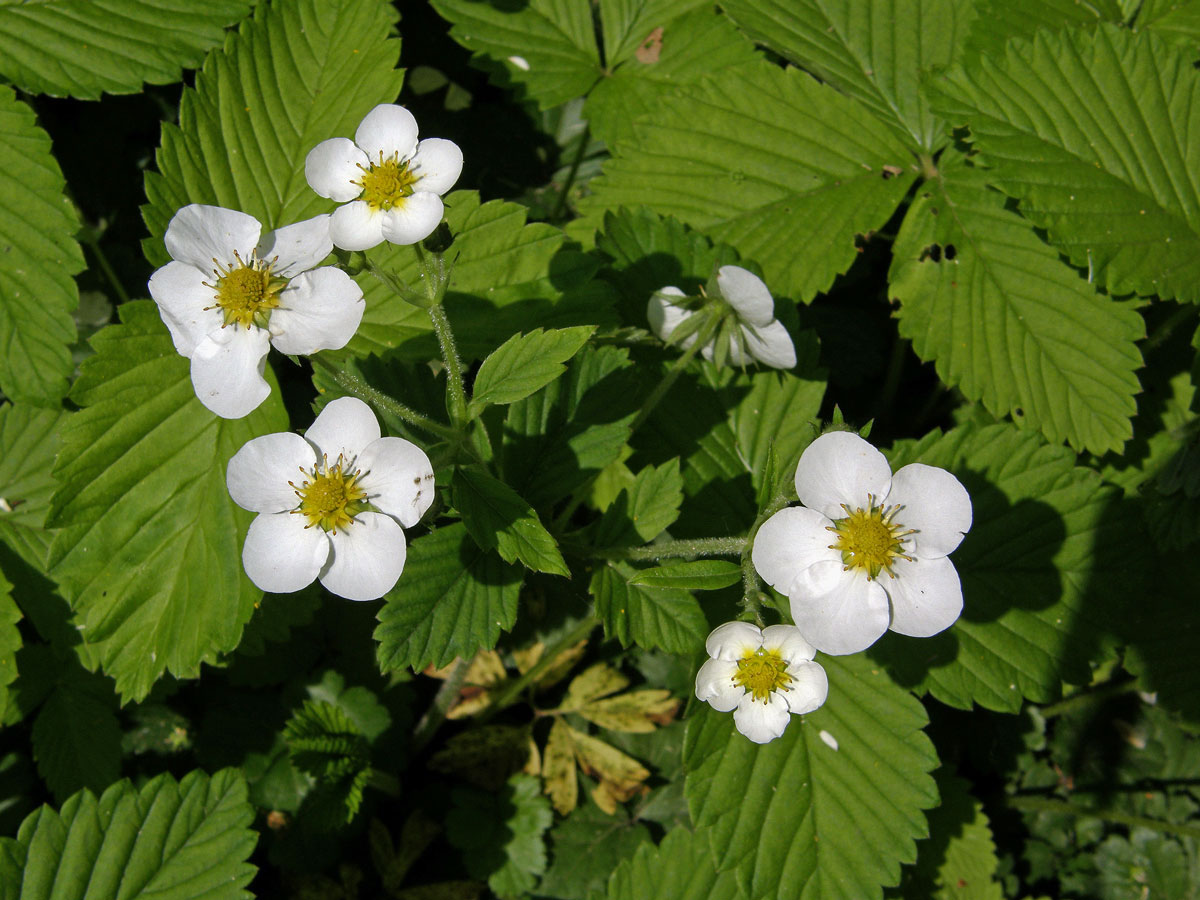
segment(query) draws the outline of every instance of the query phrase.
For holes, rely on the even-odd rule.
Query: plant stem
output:
[[[891,350],[883,388],[879,395],[879,399],[874,418],[880,419],[892,405],[898,391],[901,377],[906,359],[906,353],[909,347],[909,341],[905,338],[897,336]]]
[[[486,722],[508,705],[530,684],[536,681],[546,669],[550,667],[562,651],[570,647],[589,636],[599,622],[595,616],[587,616],[574,627],[557,639],[553,644],[546,648],[536,664],[518,678],[508,683],[495,695],[490,703],[477,717],[477,721],[482,724]]]
[[[415,756],[430,742],[452,707],[464,682],[472,661],[465,659],[459,659],[449,676],[439,688],[429,708],[415,727],[410,746],[410,756]]]
[[[753,544],[758,531],[764,522],[777,512],[789,505],[790,500],[785,491],[780,490],[766,507],[760,512],[748,533],[741,556],[741,563],[743,587],[742,608],[754,611],[759,627],[764,626],[760,596],[761,588],[757,572],[753,564],[752,554]],[[792,480],[786,478],[778,482],[785,484]]]
[[[130,298],[118,278],[99,243],[94,230],[90,227],[84,227],[81,231],[81,237],[93,253],[97,263],[107,280],[110,284],[119,303],[128,302]]]
[[[310,357],[314,367],[319,367],[329,374],[338,385],[377,409],[391,413],[414,426],[457,444],[461,441],[460,434],[451,428],[416,412],[398,401],[379,391],[354,375],[338,367],[335,362],[322,354],[317,354]]]
[[[631,436],[648,418],[692,360],[711,339],[719,326],[721,319],[714,317],[697,333],[695,342],[678,358],[647,398],[630,426]]]
[[[640,547],[624,547],[591,549],[584,551],[582,555],[599,559],[634,560],[655,560],[673,558],[685,558],[719,556],[736,556],[742,554],[746,541],[742,537],[722,537],[720,538],[705,538],[665,541]]]
[[[1086,689],[1060,701],[1040,708],[1039,712],[1043,718],[1049,719],[1093,703],[1137,690],[1137,682],[1130,679],[1122,681],[1107,682],[1092,689]]]
[[[463,376],[463,365],[458,355],[451,327],[443,306],[439,303],[429,307],[429,314],[440,345],[447,372],[448,413],[455,424],[461,426],[467,422],[467,404]]]
[[[567,197],[577,177],[590,140],[590,127],[586,125],[579,137],[579,145],[571,164],[565,181],[550,216],[550,221],[557,222],[565,211],[567,204]]]
[[[1080,817],[1093,818],[1103,821],[1132,826],[1137,826],[1172,835],[1200,838],[1200,827],[1171,823],[1145,817],[1126,814],[1117,811],[1093,809],[1068,802],[1031,796],[1015,796],[1004,799],[1005,804],[1012,808],[1030,811],[1057,813]]]
[[[1184,304],[1172,313],[1149,334],[1143,345],[1142,350],[1144,355],[1155,349],[1167,340],[1179,324],[1196,316],[1197,312],[1194,304]]]

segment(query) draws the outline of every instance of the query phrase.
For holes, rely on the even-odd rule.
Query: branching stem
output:
[[[460,435],[452,428],[420,414],[391,397],[379,391],[356,376],[342,369],[332,360],[323,354],[317,354],[310,357],[314,366],[319,367],[329,374],[336,384],[380,411],[386,411],[416,427],[456,444],[460,443]]]

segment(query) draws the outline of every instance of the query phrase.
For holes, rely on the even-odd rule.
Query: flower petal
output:
[[[370,444],[380,439],[381,432],[377,418],[366,403],[354,397],[344,397],[333,400],[324,407],[304,436],[310,442],[332,463],[339,455],[349,460],[357,459]]]
[[[836,562],[820,562],[802,572],[789,593],[793,621],[810,643],[820,651],[833,655],[842,655],[858,652],[872,645],[888,629],[890,618],[887,594],[878,581],[869,580],[862,570],[843,571],[840,560]]]
[[[752,552],[752,562],[757,572],[770,585],[786,595],[801,572],[819,561],[837,561],[840,565],[841,555],[830,546],[835,536],[826,529],[833,526],[830,519],[815,510],[797,506],[782,509],[770,517],[760,528],[755,537]]]
[[[741,330],[745,343],[746,349],[755,360],[773,368],[788,369],[795,367],[797,360],[794,344],[790,335],[782,323],[773,320],[764,327],[743,326]]]
[[[828,677],[823,667],[814,661],[798,661],[788,667],[787,671],[793,680],[787,689],[782,694],[792,714],[808,714],[823,705],[828,695]]]
[[[888,504],[900,504],[903,508],[896,514],[896,521],[918,532],[911,538],[917,555],[924,558],[945,556],[957,548],[972,523],[972,505],[968,492],[953,474],[943,469],[921,464],[910,464],[899,469],[892,477],[892,487],[887,499]]]
[[[897,560],[894,566],[895,578],[886,580],[885,587],[892,603],[891,630],[913,637],[929,637],[950,627],[961,614],[963,603],[960,581],[953,563],[946,556],[931,559]]]
[[[756,701],[751,694],[746,693],[742,698],[733,716],[736,727],[744,736],[756,743],[763,744],[771,741],[782,735],[790,720],[788,704],[780,694],[772,693],[766,701]]]
[[[405,439],[394,437],[383,437],[368,445],[358,457],[357,466],[366,473],[360,483],[371,501],[380,511],[396,518],[407,528],[415,525],[432,504],[435,494],[433,469],[428,457],[422,449]]]
[[[394,104],[380,104],[373,108],[362,120],[355,134],[355,142],[366,154],[371,164],[378,164],[381,155],[384,160],[389,159],[394,153],[400,161],[409,160],[414,154],[417,146],[418,126],[414,116],[404,107]]]
[[[852,509],[866,508],[869,495],[874,495],[878,504],[887,495],[891,478],[890,466],[882,453],[864,439],[850,432],[838,431],[821,435],[806,448],[799,461],[795,477],[796,492],[803,506],[820,511],[831,519],[843,518],[846,514],[841,507],[844,503]]]
[[[756,652],[762,646],[762,633],[758,627],[749,623],[738,621],[733,621],[722,624],[712,631],[706,641],[706,650],[711,658],[729,661],[736,661]]]
[[[265,330],[255,327],[248,329],[235,325],[223,328],[218,328],[198,344],[191,358],[191,379],[198,398],[203,405],[222,418],[237,419],[247,415],[260,405],[271,392],[263,374],[270,345],[269,336]]]
[[[289,480],[296,480],[303,470],[311,470],[317,462],[316,454],[311,444],[302,437],[292,432],[278,432],[257,437],[244,444],[230,460],[227,469],[227,487],[234,502],[245,509],[257,512],[272,513],[287,511],[296,508],[299,502],[296,492],[289,484]]]
[[[328,266],[301,273],[280,294],[280,307],[272,312],[270,323],[271,341],[282,353],[294,355],[310,354],[323,349],[340,349],[352,338],[361,322],[365,308],[362,290],[352,278],[340,269]]]
[[[774,301],[765,283],[751,272],[738,266],[726,265],[718,270],[717,283],[723,297],[734,309],[743,321],[756,326],[767,326],[774,318]]]
[[[350,139],[338,137],[322,141],[307,154],[305,162],[305,177],[311,188],[319,195],[340,203],[344,203],[354,200],[362,194],[362,185],[354,182],[361,177],[369,162],[366,154]]]
[[[245,261],[259,241],[262,226],[254,217],[241,212],[214,206],[191,204],[180,209],[171,219],[164,236],[165,246],[173,259],[192,265],[206,274],[214,271],[213,259],[227,267],[233,262],[235,250]]]
[[[272,272],[284,278],[292,278],[316,266],[333,250],[333,244],[330,235],[330,215],[324,214],[268,232],[262,237],[257,252],[260,259],[269,261],[276,260],[272,267]]]
[[[330,547],[326,534],[319,528],[305,528],[304,517],[284,512],[260,514],[251,524],[244,544],[242,558],[245,571],[253,583],[263,590],[274,593],[289,593],[302,589],[315,579],[328,558]]]
[[[415,189],[419,191],[430,192],[440,195],[444,194],[455,184],[461,173],[463,166],[463,154],[458,145],[448,139],[430,138],[419,142],[415,155],[410,164],[410,168],[419,179]]]
[[[223,318],[219,309],[213,308],[216,294],[212,288],[204,285],[205,274],[188,263],[173,261],[153,272],[148,284],[149,293],[158,305],[160,314],[170,333],[177,351],[183,356],[190,358],[196,347],[210,332],[220,328]]]
[[[374,210],[364,201],[355,200],[340,207],[331,214],[330,225],[331,240],[336,247],[352,251],[369,249],[383,242],[382,222],[383,218],[382,213]]]
[[[418,191],[406,198],[404,202],[380,214],[382,234],[385,240],[398,245],[405,245],[417,243],[432,233],[442,219],[444,208],[442,198],[433,192]]]
[[[794,626],[780,624],[769,626],[762,631],[762,646],[764,650],[776,652],[786,661],[790,664],[814,659],[816,650],[805,638],[799,629]]]
[[[373,600],[382,597],[395,585],[403,569],[406,556],[406,545],[402,529],[392,518],[376,513],[364,512],[357,515],[352,525],[329,534],[332,550],[331,557],[319,577],[323,586],[332,593],[350,600]]]
[[[668,340],[676,327],[693,315],[692,311],[673,304],[669,298],[686,296],[678,287],[668,286],[652,294],[647,306],[647,317],[652,330],[664,342]],[[694,343],[694,337],[690,340]]]
[[[695,691],[697,698],[708,703],[718,712],[728,712],[736,708],[745,692],[744,688],[734,682],[733,678],[738,670],[737,663],[721,659],[709,659],[698,670],[695,683]]]

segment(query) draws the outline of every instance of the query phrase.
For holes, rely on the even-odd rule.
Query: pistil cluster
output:
[[[340,455],[334,465],[329,466],[327,457],[323,457],[322,463],[311,470],[300,469],[306,477],[298,487],[294,482],[289,482],[300,501],[299,505],[293,512],[304,516],[307,520],[306,528],[318,526],[327,533],[337,533],[338,529],[345,529],[354,522],[355,516],[368,508],[367,494],[360,485],[361,478],[369,473],[358,471]]]
[[[352,183],[362,186],[362,193],[359,199],[365,202],[374,210],[387,211],[402,205],[404,200],[413,194],[418,179],[408,164],[395,153],[389,158],[385,159],[382,151],[379,151],[379,162],[357,167],[363,172],[361,177]]]
[[[248,261],[244,261],[236,249],[233,254],[237,264],[227,268],[217,259],[213,258],[214,273],[217,277],[215,284],[203,283],[215,291],[216,305],[204,309],[219,308],[223,314],[223,328],[235,323],[247,329],[254,325],[266,329],[270,316],[270,311],[278,307],[280,302],[279,294],[288,285],[288,280],[272,276],[272,268],[278,258],[265,262],[252,252]]]
[[[852,509],[846,504],[840,504],[847,515],[825,528],[837,536],[836,542],[828,547],[841,553],[845,571],[858,569],[867,573],[869,578],[877,578],[885,570],[890,577],[895,578],[893,567],[897,559],[912,560],[904,551],[904,539],[915,533],[915,529],[906,529],[895,517],[902,507],[898,504],[887,506],[877,505],[875,496],[869,495],[867,508]]]

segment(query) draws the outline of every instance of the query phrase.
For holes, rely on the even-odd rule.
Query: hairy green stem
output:
[[[467,422],[467,404],[463,376],[463,365],[459,357],[449,321],[443,306],[439,303],[429,307],[429,314],[440,345],[447,372],[447,385],[448,413],[455,424],[461,426]]]
[[[1086,689],[1060,701],[1040,708],[1039,712],[1043,718],[1049,719],[1105,699],[1138,690],[1136,681],[1130,679],[1125,681],[1107,682],[1091,689]]]
[[[705,538],[665,541],[640,547],[601,548],[584,550],[581,554],[592,558],[620,560],[647,560],[652,561],[661,559],[721,556],[736,556],[742,553],[746,542],[744,538],[736,537],[724,537],[720,538]]]
[[[1172,835],[1200,838],[1200,827],[1171,823],[1145,817],[1127,814],[1112,810],[1105,810],[1090,808],[1069,802],[1032,796],[1015,796],[1004,799],[1005,804],[1011,808],[1029,811],[1058,813],[1079,817],[1090,818],[1122,825],[1137,826]]]
[[[471,664],[472,660],[459,659],[448,677],[439,688],[430,706],[415,727],[410,746],[410,756],[416,756],[431,740],[453,706],[462,687]]]
[[[573,628],[566,632],[545,649],[537,663],[518,678],[508,683],[496,693],[492,700],[476,719],[480,724],[485,723],[513,702],[527,686],[535,682],[554,662],[561,652],[589,636],[599,622],[595,616],[587,616]]]
[[[315,367],[319,367],[329,374],[338,385],[360,399],[379,410],[388,412],[416,427],[458,444],[461,439],[459,434],[453,429],[416,412],[393,398],[379,391],[356,376],[338,367],[334,361],[321,353],[309,357]]]

